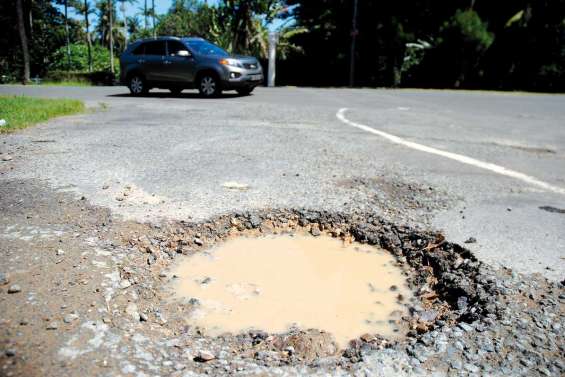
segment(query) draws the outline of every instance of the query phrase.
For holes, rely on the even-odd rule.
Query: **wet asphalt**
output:
[[[162,90],[141,98],[129,97],[126,87],[95,87],[89,88],[0,86],[0,94],[22,94],[46,97],[82,98],[90,108],[85,114],[61,118],[17,133],[0,136],[0,152],[14,156],[12,161],[0,163],[0,180],[38,178],[58,189],[71,191],[95,204],[111,208],[117,216],[143,221],[157,221],[169,219],[198,221],[220,213],[251,209],[303,207],[336,211],[350,211],[356,209],[380,211],[370,200],[372,186],[357,191],[344,182],[373,179],[393,185],[399,182],[408,189],[397,195],[412,195],[409,187],[419,187],[413,195],[418,196],[427,189],[450,200],[447,208],[429,203],[429,208],[404,208],[407,215],[398,220],[445,232],[447,239],[461,243],[473,237],[477,242],[464,244],[483,261],[495,266],[506,266],[525,273],[539,272],[552,279],[564,279],[565,264],[565,195],[548,191],[519,180],[393,143],[379,136],[349,126],[336,118],[338,109],[348,108],[347,119],[413,142],[474,158],[520,172],[557,187],[565,188],[565,96],[542,94],[366,89],[259,88],[249,97],[240,97],[229,93],[218,99],[200,99],[192,90],[175,97]]]

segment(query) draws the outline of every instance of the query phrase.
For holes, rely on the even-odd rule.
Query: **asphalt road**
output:
[[[400,221],[444,231],[448,239],[461,243],[473,236],[477,242],[466,244],[485,263],[510,267],[521,272],[539,272],[552,279],[563,279],[565,268],[565,138],[565,95],[406,90],[259,88],[249,98],[230,95],[217,99],[199,99],[193,91],[174,98],[164,91],[142,98],[128,97],[126,88],[87,88],[0,86],[0,93],[83,99],[92,108],[85,114],[63,118],[17,133],[0,137],[0,152],[14,156],[10,163],[0,163],[0,179],[38,178],[61,190],[71,190],[95,204],[111,208],[119,216],[144,221],[167,219],[202,220],[215,214],[246,209],[303,207],[347,211],[357,208],[375,211]],[[410,147],[411,143],[461,155],[526,175],[526,179],[506,175],[504,170],[494,171]],[[378,130],[402,139],[403,145],[378,134]],[[377,130],[377,134],[351,126],[351,122]],[[348,123],[335,116],[342,108]]]

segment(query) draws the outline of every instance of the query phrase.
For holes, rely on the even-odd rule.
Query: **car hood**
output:
[[[258,62],[258,60],[254,57],[250,56],[238,55],[232,55],[231,57],[240,61],[244,63],[255,64],[259,63]]]

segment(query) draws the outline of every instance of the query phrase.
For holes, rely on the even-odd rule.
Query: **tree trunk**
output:
[[[92,55],[91,51],[92,47],[92,44],[90,36],[89,25],[89,16],[88,18],[89,13],[88,0],[84,0],[84,12],[85,16],[86,36],[87,43],[88,57],[88,62],[89,72],[92,72],[93,70]]]
[[[70,70],[71,64],[71,59],[70,40],[69,36],[68,17],[68,1],[66,0],[64,2],[64,6],[65,26],[66,46],[67,48],[67,62],[68,64],[67,69]]]
[[[152,19],[153,35],[154,39],[156,37],[155,18],[155,2],[156,1],[152,0]]]
[[[114,73],[114,63],[113,44],[113,21],[112,17],[113,13],[112,8],[112,0],[108,0],[109,26],[109,32],[110,62],[111,72]]]
[[[26,34],[24,19],[23,0],[17,0],[16,8],[17,12],[18,20],[18,29],[20,36],[21,43],[24,63],[23,82],[25,84],[29,83],[30,79],[30,57],[28,47],[28,40]]]

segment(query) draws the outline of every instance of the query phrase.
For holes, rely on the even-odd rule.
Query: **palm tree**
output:
[[[130,4],[134,4],[137,0],[118,0],[120,3],[120,8],[122,12],[123,22],[123,28],[124,44],[123,49],[127,48],[128,40],[128,18],[126,14],[126,3]]]
[[[90,14],[94,13],[94,10],[91,6],[89,0],[83,0],[83,2],[80,0],[71,0],[71,7],[75,8],[78,13],[84,15],[85,32],[85,36],[87,44],[88,58],[88,62],[89,72],[92,72],[93,68],[92,53],[92,39],[90,33],[90,25],[89,18]]]
[[[144,25],[145,29],[148,29],[148,13],[147,0],[145,0],[144,3],[144,7],[143,11],[144,17]]]
[[[84,13],[85,19],[86,35],[88,52],[88,56],[89,72],[92,72],[93,68],[92,54],[91,49],[92,51],[92,42],[90,34],[89,25],[89,16],[90,8],[88,0],[84,0]]]
[[[131,35],[139,33],[141,29],[141,22],[140,18],[136,15],[134,15],[129,17],[126,23],[127,27],[127,32],[131,37]]]
[[[28,46],[28,40],[26,34],[24,19],[23,0],[17,0],[16,8],[17,12],[18,22],[18,29],[20,37],[22,48],[23,57],[24,63],[24,68],[23,83],[26,84],[30,81],[30,58]]]

